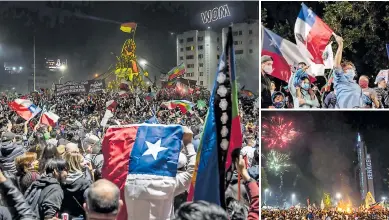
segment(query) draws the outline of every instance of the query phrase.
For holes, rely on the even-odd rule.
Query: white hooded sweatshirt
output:
[[[178,173],[177,174],[175,179],[167,178],[160,176],[156,177],[147,175],[142,175],[142,179],[127,177],[125,188],[125,201],[127,210],[128,220],[170,220],[174,216],[173,209],[173,205],[174,197],[188,190],[189,188],[195,165],[196,155],[193,144],[189,143],[186,147],[188,152],[188,160],[187,171]]]

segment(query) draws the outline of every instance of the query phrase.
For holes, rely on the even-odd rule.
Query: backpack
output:
[[[38,186],[33,188],[34,185],[32,185],[25,193],[25,199],[26,201],[30,206],[33,211],[37,216],[40,220],[39,208],[38,203],[42,190],[42,188]]]

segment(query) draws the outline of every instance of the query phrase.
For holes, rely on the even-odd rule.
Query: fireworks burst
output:
[[[264,143],[267,143],[268,148],[277,148],[275,147],[284,148],[289,143],[296,137],[298,133],[295,130],[292,122],[285,122],[284,118],[282,117],[271,117],[270,120],[266,120],[269,122],[264,122],[262,126],[262,133],[261,137]]]
[[[268,169],[272,171],[277,175],[283,174],[283,173],[288,171],[287,168],[291,166],[289,162],[290,158],[288,154],[278,152],[274,150],[272,150],[268,153],[267,158],[267,165]]]

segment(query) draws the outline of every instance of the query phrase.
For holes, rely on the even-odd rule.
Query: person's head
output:
[[[217,205],[204,201],[197,201],[193,202],[187,202],[182,204],[177,211],[176,211],[174,220],[229,220],[228,215],[226,211],[224,209]]]
[[[384,90],[387,86],[387,83],[385,77],[381,76],[377,76],[375,82],[378,86],[378,88],[383,88]]]
[[[47,144],[45,148],[44,148],[42,153],[41,160],[46,160],[50,159],[59,158],[59,154],[57,150],[57,146],[51,143],[52,144]]]
[[[37,154],[32,152],[27,152],[15,158],[15,164],[17,172],[17,175],[21,176],[24,175],[30,171],[38,171],[39,162],[38,162],[37,158]]]
[[[352,81],[354,78],[356,74],[356,69],[353,63],[349,61],[346,61],[341,64],[345,77],[350,81]]]
[[[276,87],[276,86],[274,81],[271,81],[271,86],[270,90],[273,91],[275,91]]]
[[[82,164],[84,160],[83,156],[78,152],[65,152],[64,155],[64,159],[66,162],[69,169],[69,173],[83,172],[82,171]]]
[[[71,143],[67,143],[65,147],[65,151],[68,152],[79,152],[79,149],[77,144],[73,143],[69,142]]]
[[[362,89],[368,88],[369,84],[369,80],[368,76],[362,75],[359,79],[358,83]]]
[[[2,145],[6,145],[10,143],[12,143],[16,141],[16,135],[14,133],[10,132],[4,132],[1,137],[1,141]]]
[[[97,136],[93,135],[88,135],[84,140],[84,146],[85,148],[87,153],[98,154],[101,152],[100,140]]]
[[[228,214],[230,218],[230,220],[240,220],[247,219],[248,213],[248,208],[241,202],[232,197],[228,197],[226,200],[226,209]]]
[[[283,108],[285,105],[285,95],[281,92],[275,92],[272,96],[273,106],[276,108]]]
[[[308,77],[304,77],[301,81],[301,84],[300,85],[303,90],[309,90],[311,87],[310,82]]]
[[[273,61],[272,57],[267,55],[263,55],[261,58],[261,69],[263,73],[265,73],[270,74],[273,70]]]
[[[298,69],[301,69],[307,66],[308,65],[304,62],[300,62],[299,64],[298,62]]]
[[[67,177],[68,173],[68,169],[66,161],[62,159],[48,159],[50,160],[46,161],[45,167],[44,169],[45,175],[52,177],[56,179],[61,183],[64,182]]]
[[[87,220],[115,220],[119,212],[123,205],[123,201],[120,198],[120,190],[116,185],[109,181],[104,179],[100,179],[94,183],[90,186],[86,193],[86,200],[83,206],[87,216]]]

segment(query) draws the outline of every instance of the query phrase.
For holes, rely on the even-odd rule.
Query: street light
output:
[[[11,69],[15,71],[16,69],[16,67],[14,67]]]
[[[19,69],[20,70],[22,70],[24,68],[20,66]]]
[[[342,197],[343,196],[339,193],[336,193],[336,197],[339,201]]]
[[[61,84],[61,79],[65,78],[63,77],[65,76],[61,76],[59,79],[58,85],[59,84]]]
[[[140,65],[144,67],[147,63],[147,61],[143,59],[139,61]]]
[[[384,195],[381,199],[385,202],[386,201],[386,197]]]
[[[292,207],[294,205],[294,201],[296,196],[294,193],[291,195],[292,199]]]
[[[94,78],[96,78],[100,75],[96,73],[94,76],[96,77]]]
[[[62,71],[64,71],[68,68],[64,65],[62,65],[58,68]]]

